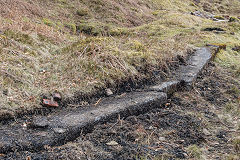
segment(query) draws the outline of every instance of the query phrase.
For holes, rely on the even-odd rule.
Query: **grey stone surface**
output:
[[[161,83],[161,84],[149,87],[150,92],[151,91],[164,92],[170,94],[174,92],[179,88],[181,84],[180,81],[172,80],[174,81],[169,81]]]
[[[49,122],[46,117],[36,117],[30,125],[30,128],[47,128],[49,124]]]
[[[60,128],[53,128],[53,130],[56,134],[57,133],[61,134],[66,133],[66,129]]]
[[[185,84],[190,85],[194,82],[198,75],[201,71],[211,59],[212,57],[212,53],[210,48],[209,47],[205,47],[197,50],[191,57],[188,61],[187,64],[189,65],[185,66],[180,66],[179,70],[177,71],[179,79],[177,80],[185,82]]]
[[[197,50],[190,58],[187,62],[187,65],[183,65],[178,68],[177,73],[176,79],[178,80],[172,80],[165,82],[161,83],[161,84],[149,87],[149,89],[147,90],[153,91],[166,92],[164,93],[170,94],[178,90],[178,88],[182,86],[183,85],[188,85],[186,86],[192,85],[192,84],[196,79],[198,75],[201,71],[211,59],[214,55],[212,53],[212,49],[209,47],[205,47]],[[184,84],[181,83],[183,82]]]
[[[113,94],[112,90],[108,88],[109,89],[105,89],[106,95],[109,96],[113,95]]]
[[[119,98],[113,98],[107,99],[98,105],[84,111],[81,109],[69,112],[52,114],[47,117],[47,120],[43,117],[38,117],[32,121],[38,126],[42,126],[49,125],[44,130],[35,128],[29,128],[23,127],[21,123],[17,123],[13,125],[4,125],[0,127],[0,153],[5,153],[11,151],[29,150],[33,150],[37,151],[43,149],[45,145],[53,146],[54,145],[63,144],[68,141],[74,140],[83,131],[90,130],[92,126],[100,122],[103,122],[113,118],[117,118],[119,114],[122,117],[126,117],[130,115],[136,115],[147,111],[155,107],[159,107],[166,102],[168,96],[164,93],[158,92],[133,92],[125,95]]]

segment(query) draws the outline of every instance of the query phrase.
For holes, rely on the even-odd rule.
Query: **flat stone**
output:
[[[149,130],[153,130],[154,128],[155,127],[151,126],[147,129]]]
[[[174,81],[170,81],[164,82],[158,85],[152,86],[148,89],[151,91],[164,92],[170,94],[168,93],[172,93],[177,90],[180,86],[180,81],[172,80]]]
[[[196,79],[198,75],[201,71],[211,59],[212,57],[212,53],[210,48],[209,47],[205,47],[197,50],[187,62],[188,65],[186,66],[180,66],[178,70],[177,71],[179,79],[177,80],[182,81],[187,85],[191,85]]]
[[[55,101],[47,99],[43,99],[43,105],[46,107],[59,107],[59,104]]]
[[[105,143],[109,146],[115,146],[119,144],[115,141],[111,141],[107,143]]]
[[[30,123],[30,127],[35,128],[47,128],[49,126],[49,122],[46,117],[38,117],[34,118],[32,123]]]
[[[86,112],[82,112],[78,113],[78,112],[69,113],[65,115],[57,115],[53,117],[52,116],[51,122],[54,122],[58,126],[62,126],[63,128],[71,126],[78,126],[82,123],[87,123],[89,122],[94,123],[102,121],[109,119],[109,117],[117,117],[118,114],[122,114],[122,116],[134,115],[136,112],[136,114],[145,110],[150,110],[153,105],[151,104],[163,104],[163,102],[166,102],[167,96],[165,93],[157,92],[133,92],[131,93],[126,95],[120,98],[118,98],[114,99],[110,102],[103,101],[97,108]]]
[[[107,96],[109,96],[113,95],[113,93],[111,89],[106,89],[105,91]]]
[[[108,98],[104,99],[98,107],[94,107],[84,110],[81,108],[76,109],[73,111],[48,114],[47,121],[44,120],[45,115],[41,117],[44,119],[38,118],[37,119],[34,125],[43,127],[47,125],[49,126],[44,129],[44,134],[39,134],[39,130],[33,129],[33,130],[21,128],[19,127],[13,130],[12,128],[18,126],[12,126],[4,125],[0,127],[0,147],[0,151],[4,153],[11,151],[41,150],[46,145],[52,146],[65,143],[66,142],[71,141],[78,137],[81,131],[87,132],[95,125],[99,123],[105,122],[111,119],[118,118],[118,114],[122,117],[127,117],[131,115],[136,115],[142,113],[144,113],[153,108],[159,107],[167,102],[167,94],[160,92],[132,92],[117,98]]]
[[[207,136],[211,135],[211,134],[205,127],[203,130],[203,133]]]
[[[60,128],[53,128],[53,131],[56,133],[62,134],[66,132],[66,129]]]
[[[167,139],[164,137],[159,137],[160,142],[161,141],[165,141]]]

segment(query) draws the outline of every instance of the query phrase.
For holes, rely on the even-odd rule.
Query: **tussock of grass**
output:
[[[202,154],[202,150],[196,145],[192,145],[190,146],[189,146],[187,150],[189,155],[190,155],[191,158],[200,159],[201,159]]]
[[[237,138],[234,140],[233,141],[234,148],[237,153],[240,153],[240,139],[238,138]]]
[[[239,71],[240,65],[240,53],[237,52],[232,50],[231,46],[229,47],[228,47],[226,51],[222,50],[217,56],[217,57],[216,61],[222,65],[228,68],[233,71],[234,74],[235,72],[235,76],[238,76],[237,72]]]

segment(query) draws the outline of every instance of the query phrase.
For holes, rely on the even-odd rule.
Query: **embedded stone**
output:
[[[33,128],[47,128],[49,126],[49,122],[46,117],[38,117],[34,119],[32,123],[30,123],[30,127]]]
[[[54,101],[47,99],[43,99],[43,105],[47,107],[59,107],[59,104],[55,101]]]
[[[105,92],[106,90],[106,95],[109,96],[113,95],[113,93],[111,89],[106,89]]]
[[[58,102],[62,100],[62,97],[60,93],[56,92],[54,92],[53,95],[53,100]]]
[[[53,128],[53,131],[56,133],[62,134],[66,132],[66,129],[60,128]]]

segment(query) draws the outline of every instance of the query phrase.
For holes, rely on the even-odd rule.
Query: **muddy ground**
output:
[[[170,98],[168,103],[147,113],[122,119],[121,117],[104,124],[97,125],[92,132],[78,137],[75,141],[67,143],[63,146],[53,147],[46,146],[44,151],[40,151],[36,154],[29,151],[12,153],[5,155],[0,155],[0,159],[73,159],[71,160],[80,159],[121,159],[125,160],[130,159],[235,159],[239,159],[240,141],[238,145],[238,139],[240,135],[240,79],[235,77],[234,74],[212,62],[208,67],[198,78],[193,89],[188,91],[184,90],[176,93]]]

